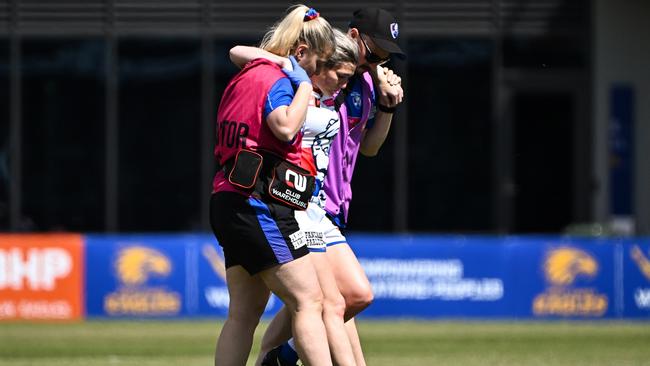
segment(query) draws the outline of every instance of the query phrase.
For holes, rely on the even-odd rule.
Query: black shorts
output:
[[[210,220],[213,231],[224,252],[226,268],[236,265],[240,265],[251,275],[280,264],[286,263],[308,254],[305,237],[294,217],[294,210],[282,205],[263,201],[254,197],[248,197],[232,192],[220,192],[212,194],[210,206]]]

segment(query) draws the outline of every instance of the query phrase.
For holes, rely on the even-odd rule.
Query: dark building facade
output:
[[[212,155],[215,110],[224,87],[236,70],[227,57],[229,48],[237,44],[256,44],[267,27],[282,15],[288,4],[280,1],[120,0],[2,1],[0,7],[0,231],[51,231],[116,232],[209,230],[207,211],[211,182],[215,167]],[[570,224],[595,220],[592,105],[592,2],[585,0],[482,0],[396,1],[372,3],[392,11],[400,21],[400,41],[409,59],[390,64],[404,79],[406,99],[396,115],[389,138],[378,157],[360,159],[354,181],[355,196],[351,207],[350,230],[376,231],[503,233],[562,233]],[[318,0],[310,3],[335,26],[347,28],[347,19],[357,7],[371,4]]]

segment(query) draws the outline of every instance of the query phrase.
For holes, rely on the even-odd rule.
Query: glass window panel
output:
[[[572,36],[518,37],[506,37],[503,42],[503,63],[506,68],[514,68],[537,69],[543,70],[569,68],[580,68],[586,66],[589,50],[589,42],[585,41],[584,37]]]
[[[413,231],[488,231],[491,225],[491,135],[491,70],[492,46],[489,40],[453,40],[413,39],[408,43],[409,65],[409,83],[406,93],[409,103],[408,137],[409,173],[409,229]]]
[[[200,191],[200,185],[201,61],[200,41],[193,39],[128,39],[119,43],[119,189],[119,231],[167,231],[190,230],[200,227],[200,198],[209,193]]]
[[[368,158],[359,153],[352,183],[353,197],[350,207],[348,222],[350,230],[371,231],[380,231],[384,232],[392,230],[394,221],[393,196],[394,183],[393,179],[395,139],[393,137],[395,131],[391,131],[377,156]]]
[[[516,187],[514,225],[514,231],[518,233],[561,233],[571,222],[574,209],[573,204],[574,168],[573,164],[574,148],[573,144],[575,127],[575,98],[570,92],[556,91],[546,91],[542,92],[518,92],[513,99],[515,148],[514,176]]]
[[[100,40],[53,40],[25,39],[22,44],[22,106],[23,128],[22,151],[23,223],[24,229],[36,231],[60,230],[81,231],[97,231],[103,229],[104,215],[104,105],[105,101],[104,86],[105,53],[104,42]]]
[[[10,106],[10,64],[9,41],[5,39],[0,41],[0,137],[0,231],[5,231],[9,229],[10,222],[9,191],[9,146]]]

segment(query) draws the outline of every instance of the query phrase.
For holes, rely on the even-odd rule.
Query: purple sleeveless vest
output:
[[[369,73],[365,72],[361,77],[355,76],[355,82],[362,82],[362,114],[360,122],[350,129],[346,103],[342,104],[339,110],[340,122],[340,131],[330,146],[329,165],[323,188],[326,196],[326,204],[325,209],[331,216],[338,216],[342,213],[343,223],[347,222],[348,210],[352,195],[351,182],[356,161],[361,142],[374,101],[372,100],[373,90],[373,82]]]

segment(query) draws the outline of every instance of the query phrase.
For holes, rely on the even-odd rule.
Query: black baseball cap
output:
[[[396,42],[399,34],[399,29],[397,21],[389,12],[383,9],[375,7],[369,7],[356,10],[353,14],[353,18],[348,27],[358,29],[360,33],[370,36],[375,44],[385,50],[402,58],[405,58],[405,54]]]

